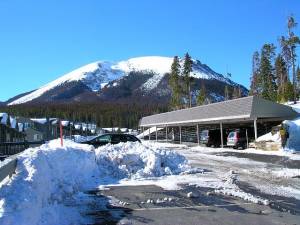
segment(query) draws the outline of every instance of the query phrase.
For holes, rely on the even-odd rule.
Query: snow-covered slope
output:
[[[148,56],[146,57],[140,57],[114,63],[106,61],[100,61],[86,65],[67,74],[66,74],[55,80],[30,93],[15,99],[7,104],[12,105],[29,102],[40,97],[47,92],[55,88],[74,81],[80,81],[87,86],[90,90],[94,92],[98,91],[111,81],[117,80],[127,75],[131,72],[142,72],[153,73],[153,76],[149,78],[146,82],[141,85],[140,90],[147,92],[156,88],[166,73],[170,72],[171,66],[173,59],[172,57]],[[193,71],[190,75],[196,78],[209,79],[214,79],[233,85],[238,85],[222,75],[215,72],[206,65],[197,60],[193,60]],[[179,60],[182,65],[184,60]]]

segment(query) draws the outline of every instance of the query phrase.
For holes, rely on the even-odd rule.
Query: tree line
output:
[[[0,107],[0,112],[5,112],[15,116],[22,116],[28,118],[43,118],[47,117],[51,118],[59,118],[63,120],[68,120],[76,122],[89,123],[97,124],[98,127],[123,127],[136,129],[138,127],[139,121],[142,117],[167,111],[168,109],[166,105],[157,103],[146,104],[124,103],[99,102],[97,103],[73,103],[67,104],[61,103],[25,104],[10,106]]]
[[[292,101],[296,102],[299,97],[300,91],[300,73],[299,64],[296,69],[296,58],[297,60],[296,50],[300,42],[299,36],[294,33],[297,24],[294,17],[292,15],[288,17],[287,24],[287,32],[286,36],[281,36],[278,41],[278,46],[276,46],[272,43],[268,43],[264,44],[259,52],[255,51],[252,58],[252,62],[251,85],[249,94],[259,96],[271,101],[280,102]],[[275,49],[279,49],[278,53]]]

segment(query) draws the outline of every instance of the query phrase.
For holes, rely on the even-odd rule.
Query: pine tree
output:
[[[229,90],[227,85],[225,85],[224,94],[224,99],[225,101],[230,99],[229,94]]]
[[[171,72],[169,82],[172,92],[171,101],[171,106],[173,109],[177,109],[180,108],[181,102],[181,90],[179,82],[180,70],[180,65],[178,56],[175,56],[171,67]]]
[[[299,65],[298,65],[296,73],[297,75],[297,81],[298,95],[298,99],[300,96],[299,97],[300,94],[300,70]]]
[[[277,89],[275,80],[274,69],[272,64],[274,60],[275,52],[275,46],[272,44],[264,44],[262,48],[261,52],[259,76],[258,82],[259,80],[259,85],[258,85],[261,90],[261,96],[267,100],[276,101],[277,97]]]
[[[285,89],[284,96],[283,96],[286,102],[287,101],[293,101],[294,96],[293,85],[290,81],[289,81],[289,79],[285,85]]]
[[[233,90],[232,97],[233,99],[237,99],[238,97],[238,91],[236,87],[234,87]]]
[[[249,95],[259,95],[258,81],[259,75],[260,61],[260,57],[258,51],[255,51],[252,58],[252,66],[251,83]]]
[[[292,69],[292,79],[293,83],[294,101],[295,103],[297,99],[297,84],[295,65],[297,55],[296,54],[296,46],[300,44],[300,40],[299,37],[294,34],[293,29],[295,29],[297,25],[297,24],[293,16],[292,15],[288,17],[287,27],[288,29],[288,33],[287,37],[282,36],[280,40],[280,43],[282,48],[282,52],[285,59],[288,64],[289,68],[291,65]]]
[[[236,85],[233,89],[232,98],[235,99],[243,97],[242,96],[241,90],[240,86],[236,87]]]
[[[192,71],[193,62],[190,55],[187,53],[186,53],[184,58],[184,62],[182,74],[184,79],[184,91],[189,103],[189,107],[193,106],[192,105],[192,101],[191,90],[192,76],[191,78],[190,74]]]
[[[285,92],[286,92],[287,82],[289,81],[288,77],[288,73],[287,69],[286,64],[280,53],[276,58],[275,63],[275,75],[277,83],[277,88],[278,86],[277,93],[277,101],[281,102],[285,102],[289,99],[286,99],[286,95],[287,96]]]
[[[197,97],[197,104],[198,106],[203,105],[204,105],[206,98],[206,91],[204,83],[202,81],[200,91],[198,96]]]

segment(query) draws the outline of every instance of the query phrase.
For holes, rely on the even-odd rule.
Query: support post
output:
[[[246,129],[246,138],[247,144],[247,148],[249,148],[249,144],[248,135],[248,129]]]
[[[221,139],[221,148],[225,147],[224,146],[223,137],[223,127],[222,123],[220,123],[220,127]]]
[[[61,121],[59,122],[60,124],[60,135],[61,143],[61,147],[63,147],[63,129]]]
[[[168,140],[168,127],[166,125],[166,143]]]
[[[255,142],[257,138],[257,120],[255,117],[254,122],[254,128],[255,138]]]
[[[151,140],[151,126],[149,129],[149,140]]]
[[[181,126],[179,126],[179,133],[180,145],[182,143],[182,139]]]
[[[158,140],[158,135],[157,130],[157,126],[155,126],[156,132],[156,143]]]
[[[72,126],[70,121],[69,120],[70,132],[70,140],[72,140]]]
[[[199,124],[197,124],[197,141],[198,145],[200,145],[200,141],[199,130]]]
[[[142,137],[144,141],[144,127],[142,127]]]

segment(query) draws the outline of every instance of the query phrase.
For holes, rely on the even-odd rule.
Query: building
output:
[[[291,107],[276,103],[254,96],[250,96],[242,98],[221,102],[179,110],[143,117],[140,121],[139,125],[143,130],[149,128],[156,131],[152,132],[149,130],[149,135],[145,134],[149,139],[154,138],[158,139],[158,128],[163,128],[165,131],[165,140],[177,140],[181,143],[183,141],[195,140],[199,143],[199,134],[201,130],[208,129],[218,129],[221,133],[221,145],[223,148],[224,138],[223,133],[225,129],[247,128],[253,130],[255,140],[260,135],[265,134],[271,130],[272,126],[280,124],[283,120],[292,119],[300,115],[291,108]],[[185,136],[185,140],[183,140],[184,133],[188,133]],[[182,132],[184,131],[188,130],[188,132]]]
[[[18,117],[18,121],[24,124],[24,132],[26,137],[26,141],[30,142],[34,142],[47,141],[58,137],[59,135],[59,127],[57,124],[57,119],[55,118],[35,118],[29,119],[31,118]]]
[[[11,116],[6,113],[0,113],[0,143],[15,142],[19,142],[24,141],[25,136],[24,132],[24,128],[23,124],[18,122],[17,119]]]

